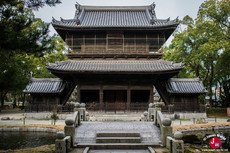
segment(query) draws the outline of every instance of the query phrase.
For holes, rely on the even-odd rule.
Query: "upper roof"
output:
[[[207,92],[202,83],[199,79],[200,78],[173,78],[169,79],[169,80],[166,85],[167,91],[170,93],[179,94],[183,93],[184,94],[196,94],[205,93]]]
[[[155,9],[155,5],[154,3],[148,6],[83,6],[77,3],[76,5],[76,9],[75,16],[73,19],[62,19],[61,17],[61,21],[59,21],[53,18],[52,24],[56,28],[64,27],[71,28],[104,28],[108,27],[110,28],[119,27],[126,27],[139,28],[141,27],[146,28],[169,27],[173,27],[174,29],[178,26],[178,22],[175,18],[175,20],[165,19],[158,19],[156,18]]]
[[[181,63],[175,63],[167,61],[161,60],[71,60],[67,61],[59,62],[51,64],[50,63],[47,67],[52,73],[53,71],[58,72],[62,72],[83,73],[104,73],[108,74],[115,73],[119,74],[122,73],[139,73],[137,74],[144,73],[157,74],[167,72],[169,72],[174,71],[172,72],[178,71],[182,69],[182,67]]]
[[[45,93],[43,94],[52,93],[61,93],[63,90],[65,85],[64,84],[62,80],[58,78],[32,78],[31,81],[26,87],[23,91],[25,93]]]

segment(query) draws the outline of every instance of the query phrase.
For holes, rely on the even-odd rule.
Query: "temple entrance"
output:
[[[150,90],[131,90],[131,100],[130,109],[133,110],[144,110],[148,108],[148,105],[150,101]]]
[[[98,110],[99,108],[99,90],[81,90],[80,93],[81,97],[80,95],[80,101],[86,104],[87,109],[92,110]]]
[[[105,106],[105,110],[126,110],[127,96],[127,90],[104,90],[103,95],[104,97],[103,98]]]

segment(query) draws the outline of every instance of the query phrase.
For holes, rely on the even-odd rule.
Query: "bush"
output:
[[[202,144],[202,137],[199,135],[184,135],[182,139],[183,139],[184,143],[195,144]]]
[[[227,116],[227,108],[223,108],[214,107],[210,108],[207,108],[206,111],[207,115],[210,116]]]

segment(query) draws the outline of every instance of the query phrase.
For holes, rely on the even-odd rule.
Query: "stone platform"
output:
[[[90,146],[92,149],[92,146],[103,146],[108,149],[113,147],[113,144],[107,144],[99,143],[101,144],[96,143],[96,134],[102,132],[120,132],[125,133],[125,132],[129,133],[131,132],[136,133],[140,133],[141,141],[141,143],[133,144],[127,144],[129,146],[136,146],[138,149],[138,146],[150,146],[154,145],[156,146],[161,144],[160,139],[160,132],[159,128],[154,125],[153,122],[83,122],[82,125],[76,128],[75,141],[75,146],[82,146],[80,147],[86,146]],[[126,144],[118,144],[121,146],[124,146],[125,149]],[[139,147],[142,148],[144,147]]]

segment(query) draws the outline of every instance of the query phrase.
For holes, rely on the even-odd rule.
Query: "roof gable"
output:
[[[83,6],[77,3],[76,6],[75,18],[66,20],[61,18],[61,22],[55,19],[53,19],[52,23],[54,27],[60,27],[83,28],[89,28],[110,27],[148,27],[152,28],[157,27],[174,26],[174,28],[176,28],[178,24],[177,20],[164,19],[164,20],[156,18],[155,8],[155,4],[154,3],[148,6]]]

